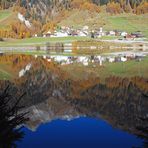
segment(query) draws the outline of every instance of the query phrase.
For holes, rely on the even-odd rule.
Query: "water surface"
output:
[[[95,148],[102,147],[106,148],[110,147],[117,148],[121,148],[142,147],[143,143],[143,140],[133,135],[129,134],[126,132],[114,128],[103,120],[90,118],[84,117],[86,118],[81,118],[75,119],[71,121],[59,120],[52,121],[52,122],[41,125],[37,130],[37,131],[33,132],[27,129],[27,128],[23,129],[26,135],[25,136],[21,143],[17,145],[21,148],[26,148],[37,147],[42,148],[42,147],[46,148],[50,147],[55,148],[80,148],[84,147],[89,148]]]
[[[121,77],[113,75],[106,77],[104,81],[102,82],[100,77],[98,77],[92,73],[89,73],[89,70],[100,68],[105,68],[103,67],[83,67],[84,72],[81,78],[74,79],[71,74],[75,73],[75,71],[69,71],[71,72],[64,71],[60,65],[54,62],[50,61],[44,57],[37,57],[21,55],[10,55],[1,57],[1,66],[5,71],[12,72],[8,80],[0,80],[0,94],[8,85],[10,86],[9,93],[13,96],[11,100],[8,104],[8,106],[13,106],[19,96],[25,93],[18,106],[24,106],[18,113],[26,113],[25,117],[30,119],[25,123],[20,125],[26,136],[12,139],[20,148],[30,148],[35,147],[44,148],[48,147],[55,148],[84,148],[82,147],[91,148],[99,148],[97,147],[106,148],[111,147],[115,148],[136,147],[147,147],[148,145],[147,141],[148,137],[148,78],[136,76],[134,77]],[[21,142],[15,142],[21,139]],[[7,141],[9,144],[9,138]],[[12,134],[14,136],[13,131]]]

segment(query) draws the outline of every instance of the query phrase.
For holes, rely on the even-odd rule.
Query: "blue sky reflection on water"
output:
[[[110,125],[104,121],[91,118],[80,118],[70,121],[60,120],[56,120],[49,123],[43,124],[38,128],[36,132],[33,132],[25,128],[23,129],[25,133],[25,136],[23,140],[17,145],[21,148],[74,148],[105,148],[128,148],[142,146],[142,140],[137,138],[138,137],[129,134],[120,130],[114,128]]]

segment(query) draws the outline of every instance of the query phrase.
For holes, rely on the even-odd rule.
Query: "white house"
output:
[[[81,30],[78,34],[78,36],[85,37],[87,36],[87,33],[82,31]]]
[[[115,31],[109,31],[109,35],[114,36],[115,36]]]
[[[53,36],[52,34],[51,37],[67,37],[68,35],[68,33],[63,31],[64,32],[58,31],[60,32],[56,32]]]
[[[103,28],[101,26],[100,28],[100,33],[104,32],[103,31]]]
[[[121,36],[125,37],[123,36],[127,36],[128,33],[126,32],[122,32],[121,35]]]
[[[37,33],[36,35],[35,33],[34,37],[38,37]]]

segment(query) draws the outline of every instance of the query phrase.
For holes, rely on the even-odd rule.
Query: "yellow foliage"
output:
[[[148,13],[148,2],[144,2],[140,4],[136,9],[136,14],[141,14]]]
[[[95,4],[91,3],[91,1],[89,0],[73,0],[71,6],[72,4],[72,8],[76,9],[85,10],[89,10],[91,12],[98,12],[99,13],[100,11],[100,7]]]
[[[55,30],[56,24],[55,22],[51,21],[47,23],[43,26],[42,31],[45,32],[51,31],[52,32]]]
[[[112,14],[118,14],[122,12],[121,9],[120,4],[115,2],[111,2],[107,4],[107,6],[106,11]]]

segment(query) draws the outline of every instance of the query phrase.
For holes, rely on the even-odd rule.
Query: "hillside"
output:
[[[17,38],[21,39],[30,37],[36,34],[42,34],[49,31],[53,32],[57,27],[65,26],[77,28],[81,28],[86,25],[92,30],[97,29],[101,26],[106,30],[119,30],[126,31],[130,33],[132,32],[141,31],[148,38],[147,24],[148,26],[148,15],[147,17],[148,9],[148,2],[139,0],[139,4],[134,0],[124,1],[118,0],[120,1],[96,0],[41,0],[43,1],[35,0],[2,0],[0,3],[0,37],[5,38]],[[18,18],[18,12],[31,24],[31,27],[27,27],[24,22],[20,21]]]
[[[147,12],[147,4],[144,2],[147,2],[147,0],[111,0],[113,1],[107,0],[41,0],[43,1],[37,0],[4,0],[0,1],[0,9],[8,9],[8,8],[13,6],[18,7],[18,6],[23,8],[26,9],[25,13],[26,17],[30,17],[33,19],[39,19],[43,21],[43,17],[44,19],[48,18],[52,18],[56,16],[63,10],[82,9],[88,9],[92,11],[98,6],[109,5],[107,9],[108,12],[116,13],[127,12],[131,12],[135,11],[135,13],[143,13]]]
[[[89,13],[89,11],[80,11],[74,10],[70,12],[68,17],[62,20],[59,24],[61,26],[72,26],[76,28],[81,28],[86,25],[90,27],[92,29],[99,29],[99,27],[103,26],[103,29],[107,31],[112,30],[120,30],[129,32],[129,33],[138,31],[138,30],[142,32],[145,36],[146,37],[148,37],[148,32],[147,28],[148,24],[148,16],[147,14],[137,15],[130,13],[124,13],[116,15],[111,15],[105,12],[95,13]]]

